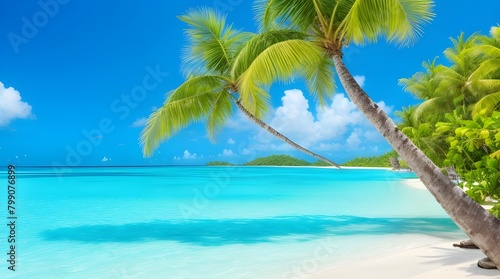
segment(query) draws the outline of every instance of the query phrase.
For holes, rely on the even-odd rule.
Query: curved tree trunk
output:
[[[340,169],[340,166],[334,162],[303,147],[299,145],[282,134],[256,117],[247,110],[239,101],[235,101],[237,106],[250,120],[276,137],[295,148],[322,161],[327,163]]]
[[[338,52],[332,56],[338,74],[341,82],[351,100],[407,163],[422,181],[437,201],[454,221],[471,239],[496,265],[500,270],[500,220],[496,218],[468,196],[445,175],[441,171],[424,153],[413,144],[411,140],[398,129],[395,124],[381,108],[374,102],[370,98],[356,82],[344,64],[341,56]]]

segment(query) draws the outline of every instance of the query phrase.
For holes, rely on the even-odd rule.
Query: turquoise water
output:
[[[17,228],[17,260],[15,273],[7,270],[6,259],[1,261],[1,278],[289,278],[304,278],[313,273],[340,265],[351,260],[367,258],[378,253],[389,253],[425,244],[464,237],[427,191],[406,186],[402,181],[414,175],[383,170],[343,170],[314,168],[228,167],[171,167],[79,168],[56,172],[51,168],[19,168],[17,170],[16,192]],[[9,250],[6,236],[0,249]],[[2,191],[2,204],[7,205],[6,191]],[[0,231],[1,235],[9,235],[5,226]]]

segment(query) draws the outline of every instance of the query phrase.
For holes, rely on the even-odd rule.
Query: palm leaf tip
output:
[[[158,115],[156,110],[149,117],[146,124],[142,130],[140,134],[139,143],[142,148],[142,152],[144,157],[150,157],[153,155],[154,151],[159,145],[163,141],[163,137],[158,133]]]
[[[431,21],[434,16],[433,9],[434,5],[434,1],[430,0],[365,0],[352,3],[348,13],[342,21],[338,30],[339,37],[347,42],[351,41],[360,45],[377,41],[380,36],[386,37],[389,42],[394,42],[403,45],[409,45],[415,42],[418,37],[423,33],[423,25]],[[353,1],[344,1],[348,3]]]

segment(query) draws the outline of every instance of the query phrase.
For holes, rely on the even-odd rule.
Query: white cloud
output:
[[[300,144],[306,147],[310,147],[322,141],[340,139],[347,131],[348,126],[361,124],[364,120],[363,116],[349,100],[342,94],[335,95],[330,106],[322,108],[317,108],[317,114],[315,118],[309,108],[309,103],[300,90],[287,90],[282,98],[282,106],[278,107],[275,112],[274,117],[271,121],[271,126],[287,136],[292,138]],[[272,135],[266,135],[266,138],[261,141],[273,140]]]
[[[198,157],[198,155],[196,153],[192,154],[187,150],[185,150],[183,154],[183,157],[181,158],[186,159],[197,159]]]
[[[226,142],[229,144],[234,145],[236,143],[235,140],[232,139],[232,138],[228,138],[230,139]]]
[[[382,109],[382,110],[388,114],[391,114],[393,110],[393,106],[387,106],[384,101],[381,101],[376,104]]]
[[[0,127],[8,125],[11,121],[15,119],[19,119],[34,118],[34,115],[32,115],[32,107],[26,102],[21,101],[21,96],[19,92],[12,87],[6,88],[2,82],[0,82]]]
[[[182,158],[175,156],[174,155],[173,160],[179,160]]]
[[[303,92],[295,89],[285,91],[285,95],[281,99],[283,104],[276,109],[270,123],[271,126],[302,146],[315,150],[326,151],[353,150],[363,148],[362,142],[375,142],[383,141],[381,135],[371,126],[369,122],[349,99],[343,94],[336,94],[333,98],[332,103],[322,108],[317,106],[315,116],[309,105],[309,101],[304,96]],[[260,130],[255,138],[257,143],[251,147],[255,150],[291,150],[290,146],[279,141],[273,136],[262,130]],[[392,113],[392,107],[388,106],[383,102],[376,103],[387,113]],[[359,79],[364,83],[364,77]]]
[[[353,131],[352,131],[348,138],[346,140],[346,147],[350,150],[355,150],[359,149],[359,145],[360,145],[362,141],[360,137],[360,130],[355,130]]]
[[[235,155],[232,150],[224,149],[222,154],[217,155],[220,157],[228,157],[233,156]]]
[[[112,161],[111,160],[111,158],[109,158],[105,156],[104,156],[101,161],[104,162]]]
[[[366,77],[364,75],[360,76],[359,75],[355,75],[354,78],[356,81],[360,86],[360,87],[364,87],[366,79]]]
[[[252,154],[252,151],[251,150],[247,148],[243,148],[243,149],[241,153],[243,155],[247,155]]]
[[[138,128],[136,127],[141,127],[145,126],[147,122],[147,118],[145,117],[138,119],[134,121],[131,125],[131,127]]]

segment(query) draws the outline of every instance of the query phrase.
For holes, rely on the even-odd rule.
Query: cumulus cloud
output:
[[[364,76],[355,75],[354,78],[356,81],[360,86],[360,87],[364,87],[366,79],[367,78],[363,75]]]
[[[358,129],[352,132],[346,140],[346,147],[350,150],[355,150],[359,149],[359,145],[362,143],[360,130]]]
[[[20,92],[11,87],[6,88],[2,82],[0,82],[0,127],[7,126],[12,121],[16,119],[20,119],[33,118],[32,111],[32,107],[27,102],[23,102],[21,97]]]
[[[307,148],[323,141],[337,139],[346,133],[349,126],[360,124],[364,121],[364,117],[348,99],[342,94],[335,95],[330,106],[322,108],[317,108],[317,113],[315,118],[310,109],[308,101],[300,90],[287,90],[282,98],[282,106],[278,107],[271,122],[271,126],[286,135],[291,137]]]
[[[197,159],[198,157],[198,155],[196,153],[192,154],[187,150],[185,150],[183,154],[183,157],[181,158],[186,159]]]
[[[235,140],[234,140],[231,138],[229,138],[227,142],[229,144],[234,145],[236,143]]]
[[[111,158],[109,158],[105,156],[104,156],[101,161],[104,162],[112,161],[111,160]]]
[[[138,119],[134,121],[131,125],[131,127],[138,128],[136,127],[141,127],[145,126],[147,122],[147,118],[145,117]]]
[[[221,155],[220,153],[218,156],[221,157],[229,157],[235,155],[232,150],[224,149]]]
[[[285,91],[285,95],[281,99],[283,104],[276,109],[270,123],[271,126],[304,147],[324,151],[353,150],[362,149],[362,143],[367,141],[374,142],[381,141],[382,137],[374,129],[369,122],[349,99],[343,94],[336,94],[333,98],[331,104],[322,108],[317,106],[314,113],[302,91],[294,89]],[[272,136],[261,130],[256,137],[258,143],[253,146],[253,149],[260,150],[291,150],[289,145],[279,142]],[[388,106],[383,102],[376,103],[387,113],[392,113],[392,107]],[[360,83],[364,83],[364,77],[358,77]]]

